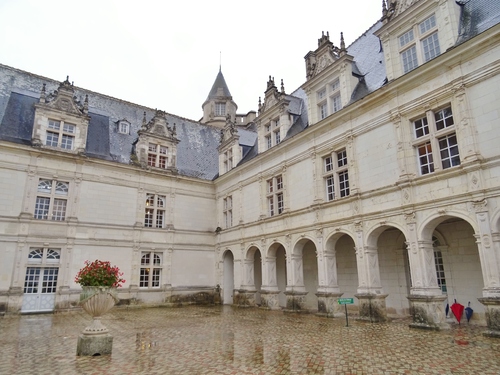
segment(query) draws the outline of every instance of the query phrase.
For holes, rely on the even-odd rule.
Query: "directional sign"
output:
[[[352,298],[339,298],[338,300],[338,304],[341,305],[353,304],[354,303],[354,299]]]

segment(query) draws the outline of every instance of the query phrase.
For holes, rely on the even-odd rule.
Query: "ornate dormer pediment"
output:
[[[405,11],[414,4],[421,0],[383,0],[382,7],[382,16],[381,20],[385,23],[398,16]]]
[[[283,80],[281,80],[281,91],[278,91],[277,87],[275,86],[274,77],[269,76],[269,80],[267,83],[267,88],[265,92],[264,104],[261,103],[261,99],[259,97],[259,114],[262,112],[267,111],[274,106],[279,102],[286,96],[284,87]]]
[[[321,38],[318,39],[318,47],[316,51],[310,52],[305,56],[306,64],[306,75],[308,80],[319,74],[328,67],[334,63],[342,56],[347,53],[343,37],[343,33],[341,33],[341,39],[340,48],[333,45],[333,44],[329,39],[329,32],[325,35],[323,31]]]
[[[45,94],[45,84],[44,84],[41,92],[39,105],[47,108],[48,109],[53,109],[77,116],[84,116],[88,114],[88,96],[86,96],[83,105],[74,97],[74,89],[73,84],[69,82],[69,77],[67,77],[65,81],[60,84],[58,90],[56,90],[52,93],[48,95]]]
[[[44,83],[40,95],[39,103],[35,104],[35,120],[33,125],[32,142],[33,146],[52,149],[69,153],[77,153],[81,154],[85,153],[88,126],[90,119],[88,115],[88,96],[86,95],[83,104],[74,97],[75,91],[72,83],[69,82],[69,76],[66,80],[60,83],[59,88],[50,94],[46,95],[46,86]]]
[[[146,114],[144,113],[142,128],[138,131],[139,136],[143,135],[152,135],[156,137],[164,138],[167,140],[177,143],[179,142],[176,136],[176,128],[175,123],[171,129],[166,118],[166,113],[160,110],[156,110],[155,116],[148,122],[146,122]]]
[[[155,168],[161,170],[166,170],[172,172],[176,172],[176,148],[179,141],[176,136],[176,130],[175,123],[172,129],[168,123],[165,112],[157,109],[155,115],[148,123],[145,111],[141,128],[138,132],[138,139],[135,145],[135,156],[138,163],[145,168]]]

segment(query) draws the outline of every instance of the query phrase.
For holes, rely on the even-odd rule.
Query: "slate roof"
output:
[[[460,44],[483,32],[499,23],[500,23],[500,0],[469,0],[461,9],[459,36],[456,45]]]
[[[206,101],[220,97],[220,95],[217,95],[218,89],[221,88],[223,89],[223,96],[228,97],[232,97],[229,90],[222,73],[220,69],[219,72],[216,78],[207,98]]]
[[[75,87],[75,97],[81,101],[87,94],[89,98],[89,113],[90,117],[86,148],[86,156],[129,164],[132,151],[133,144],[137,139],[137,133],[142,124],[143,117],[145,111],[147,122],[156,114],[153,109]],[[0,139],[26,145],[31,145],[32,132],[35,112],[34,104],[38,102],[42,85],[46,82],[48,94],[58,88],[60,82],[5,66],[0,64]],[[220,143],[220,130],[198,122],[166,113],[167,121],[172,128],[175,124],[178,138],[176,166],[180,175],[211,180],[218,174],[218,147]],[[124,119],[130,123],[130,134],[122,134],[118,132],[118,122]]]

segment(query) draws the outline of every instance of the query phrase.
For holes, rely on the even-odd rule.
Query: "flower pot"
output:
[[[102,315],[109,311],[119,300],[117,296],[117,292],[116,288],[109,287],[89,286],[83,286],[80,298],[80,306],[93,318],[93,322],[81,332],[85,335],[92,335],[107,334],[108,332],[107,328],[100,321]]]

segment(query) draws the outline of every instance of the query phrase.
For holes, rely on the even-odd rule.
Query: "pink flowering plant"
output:
[[[82,286],[91,286],[114,287],[121,287],[125,280],[122,278],[123,274],[117,266],[111,266],[110,262],[97,260],[91,262],[87,260],[84,267],[80,269],[74,281]]]

